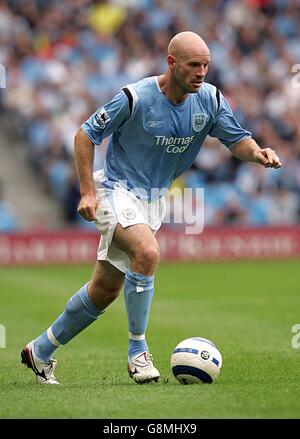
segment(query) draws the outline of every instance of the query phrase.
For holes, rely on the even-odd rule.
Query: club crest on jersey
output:
[[[95,119],[100,127],[100,128],[104,129],[106,124],[111,120],[108,114],[104,108],[103,106],[96,114],[95,117]]]
[[[203,113],[199,113],[201,114],[194,114],[193,116],[193,120],[192,124],[193,128],[196,132],[200,132],[204,127],[206,123],[206,115]]]

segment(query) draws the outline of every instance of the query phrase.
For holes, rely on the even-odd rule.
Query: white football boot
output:
[[[133,357],[128,357],[128,371],[129,375],[136,383],[141,384],[148,383],[152,381],[157,382],[160,376],[159,372],[153,365],[152,358],[153,360],[152,356],[149,352],[145,351],[140,353]]]
[[[34,346],[34,341],[29,342],[21,352],[21,362],[27,366],[27,367],[32,369],[36,376],[37,383],[42,384],[59,384],[54,375],[54,372],[56,367],[57,361],[51,358],[48,362],[46,362],[38,358],[35,354],[33,346]]]

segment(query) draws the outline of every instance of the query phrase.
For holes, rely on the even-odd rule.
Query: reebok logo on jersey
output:
[[[164,126],[164,121],[160,121],[152,120],[154,121],[149,121],[146,123],[146,127],[149,128],[160,128]]]
[[[104,108],[103,106],[96,114],[95,117],[96,122],[97,122],[100,127],[100,128],[104,129],[106,124],[111,120],[108,114]]]

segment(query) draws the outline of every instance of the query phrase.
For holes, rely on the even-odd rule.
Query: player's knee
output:
[[[133,261],[135,266],[139,267],[138,272],[141,272],[143,275],[143,272],[150,272],[154,271],[159,261],[159,249],[154,246],[142,246],[134,252],[133,257]]]

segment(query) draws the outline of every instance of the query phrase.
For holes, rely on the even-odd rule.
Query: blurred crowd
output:
[[[73,157],[74,136],[82,122],[107,101],[123,86],[144,77],[163,73],[166,68],[166,51],[170,38],[179,31],[191,30],[200,34],[207,42],[212,54],[212,63],[206,80],[219,87],[229,102],[240,124],[250,131],[261,146],[275,148],[284,166],[279,170],[264,169],[260,166],[236,160],[216,139],[208,138],[191,169],[176,183],[177,187],[205,187],[205,225],[240,224],[296,224],[300,218],[300,0],[77,0],[0,0],[0,63],[6,67],[6,89],[1,89],[1,104],[6,123],[10,130],[25,141],[31,165],[45,186],[61,204],[67,220],[76,224],[80,222],[76,210],[79,198],[79,192]],[[102,168],[108,141],[96,148],[95,168]]]

